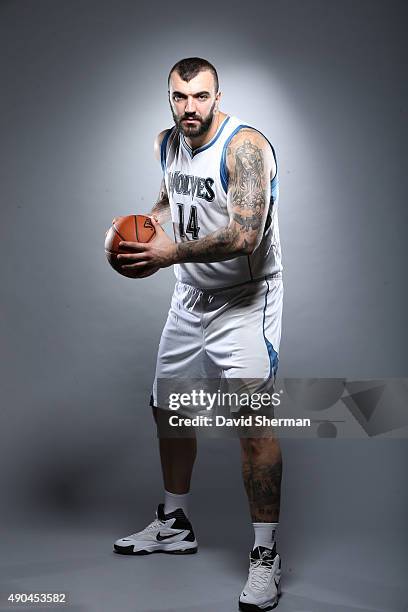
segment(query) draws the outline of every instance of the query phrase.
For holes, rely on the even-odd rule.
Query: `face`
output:
[[[172,112],[175,123],[185,136],[192,138],[196,138],[202,136],[210,129],[219,101],[221,94],[215,91],[215,84],[213,76],[210,71],[206,70],[198,73],[199,74],[188,82],[182,80],[179,74],[176,71],[171,74],[169,86],[169,99]]]

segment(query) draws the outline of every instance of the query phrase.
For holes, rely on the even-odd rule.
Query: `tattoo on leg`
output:
[[[251,455],[243,463],[243,478],[249,501],[252,518],[253,522],[278,522],[279,517],[281,480],[282,470],[282,463],[280,460],[273,464],[257,464],[252,461]]]

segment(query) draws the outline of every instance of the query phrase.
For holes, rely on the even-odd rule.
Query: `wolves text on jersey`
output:
[[[214,183],[214,179],[208,177],[206,178],[198,177],[184,174],[179,171],[168,172],[169,182],[169,195],[175,193],[185,195],[190,195],[192,200],[195,197],[201,198],[209,202],[213,201],[216,196],[212,187]]]

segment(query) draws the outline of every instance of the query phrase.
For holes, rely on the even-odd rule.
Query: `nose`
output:
[[[195,113],[196,109],[195,102],[194,98],[192,96],[188,96],[185,108],[185,113]]]

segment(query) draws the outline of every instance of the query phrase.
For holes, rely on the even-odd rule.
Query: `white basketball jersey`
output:
[[[192,150],[179,130],[175,127],[167,131],[161,144],[161,160],[170,206],[175,238],[176,242],[197,240],[229,224],[227,205],[228,175],[226,164],[226,150],[230,141],[237,132],[244,127],[251,127],[235,117],[227,116],[210,142],[196,149]],[[271,182],[271,199],[263,237],[259,246],[252,255],[236,257],[226,261],[210,263],[184,263],[174,265],[176,278],[182,282],[203,289],[223,288],[271,277],[280,277],[282,270],[277,210],[278,202],[278,171]],[[271,144],[272,151],[276,162],[275,152]]]

